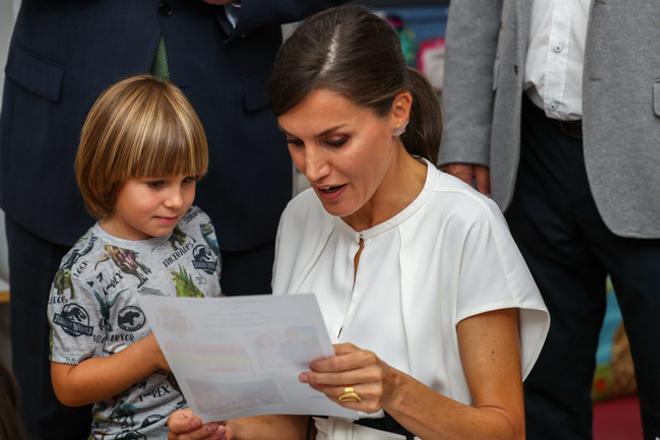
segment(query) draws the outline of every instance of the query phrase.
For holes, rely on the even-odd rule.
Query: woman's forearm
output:
[[[305,440],[307,432],[309,417],[305,416],[273,415],[263,416],[249,417],[231,420],[228,422],[228,426],[231,430],[233,434],[232,439],[237,440],[278,440],[282,439],[293,440]]]
[[[393,392],[389,400],[383,403],[383,409],[407,429],[418,437],[426,439],[502,439],[511,440],[524,439],[524,421],[516,421],[514,415],[510,414],[503,408],[491,406],[472,407],[455,401],[432,390],[420,382],[402,372],[392,369],[388,374],[392,376],[390,380],[394,383]]]

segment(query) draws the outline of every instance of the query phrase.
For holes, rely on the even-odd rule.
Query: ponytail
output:
[[[439,149],[442,133],[442,116],[439,101],[430,83],[420,72],[412,68],[408,68],[408,75],[409,89],[413,97],[410,119],[406,132],[401,136],[401,140],[409,153],[426,158],[434,164],[437,163]]]

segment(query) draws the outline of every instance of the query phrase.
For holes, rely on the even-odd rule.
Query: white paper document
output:
[[[309,370],[311,360],[334,355],[333,349],[315,296],[310,294],[275,296],[267,295],[215,298],[182,298],[144,295],[139,297],[148,321],[175,376],[183,394],[194,411],[206,422],[263,414],[295,414],[336,416],[357,419],[358,413],[339,406],[324,395],[298,380],[299,373]]]

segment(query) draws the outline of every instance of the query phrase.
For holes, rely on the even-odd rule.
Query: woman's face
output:
[[[394,129],[403,124],[408,115],[399,116],[394,113],[379,118],[373,110],[356,105],[339,94],[325,89],[315,89],[295,107],[277,119],[287,138],[289,151],[296,167],[305,175],[327,211],[334,216],[346,217],[358,212],[374,197],[391,169],[401,143],[393,134]]]

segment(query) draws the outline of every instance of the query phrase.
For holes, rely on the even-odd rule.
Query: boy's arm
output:
[[[106,357],[99,357],[89,358],[76,365],[69,365],[55,362],[51,362],[51,377],[54,390],[57,397],[64,405],[75,407],[84,405],[103,400],[121,393],[132,385],[157,371],[169,371],[169,367],[159,347],[153,333],[132,344],[122,351]]]

